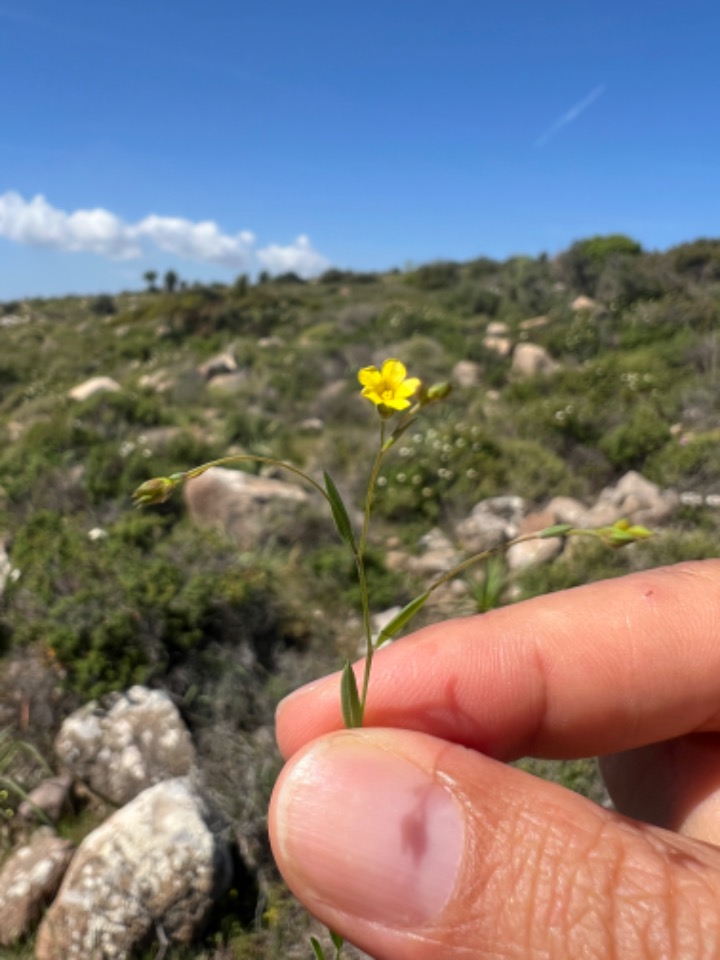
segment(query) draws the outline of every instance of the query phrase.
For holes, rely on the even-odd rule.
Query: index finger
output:
[[[506,761],[527,755],[550,758],[588,756],[620,751],[694,732],[720,730],[720,560],[705,560],[652,570],[552,594],[477,616],[433,625],[380,650],[374,658],[364,725],[398,727],[424,732]],[[337,674],[302,688],[279,705],[277,717],[278,742],[286,758],[315,737],[342,727]],[[360,683],[363,661],[354,665]]]

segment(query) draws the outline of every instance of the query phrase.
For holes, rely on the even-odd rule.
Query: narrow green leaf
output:
[[[316,960],[325,960],[324,956],[324,952],[320,943],[316,937],[312,936],[310,939],[311,945],[315,954]]]
[[[354,534],[348,514],[339,492],[332,479],[327,472],[324,472],[324,479],[334,522],[337,529],[342,539],[350,545],[354,552],[356,551]]]
[[[381,631],[375,643],[376,649],[390,639],[404,627],[420,610],[430,595],[429,591],[418,596],[404,607]]]
[[[571,532],[573,528],[571,524],[558,524],[544,529],[537,534],[538,538],[548,538],[566,535]]]
[[[340,957],[341,952],[344,944],[344,940],[342,937],[331,930],[327,931],[329,932],[331,939],[336,951],[336,958]]]
[[[361,727],[363,718],[362,711],[357,684],[351,664],[347,661],[342,671],[341,684],[341,704],[343,720],[347,729]]]

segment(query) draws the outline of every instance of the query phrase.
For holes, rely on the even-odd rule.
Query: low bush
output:
[[[273,648],[282,643],[280,590],[274,579],[261,564],[239,556],[232,546],[215,535],[174,523],[172,516],[157,514],[128,514],[96,538],[90,539],[80,520],[46,511],[35,514],[18,533],[12,549],[12,561],[22,575],[8,587],[3,603],[2,622],[16,645],[42,640],[65,672],[70,688],[89,698],[136,683],[157,681],[181,667],[187,672],[189,662],[211,644],[234,646],[246,643],[259,664],[266,669],[272,664]]]
[[[669,441],[649,457],[645,466],[646,475],[655,482],[665,487],[669,486],[684,490],[698,491],[702,493],[715,492],[720,471],[720,434],[715,431],[711,433],[690,438],[684,443],[674,439]]]
[[[646,459],[652,454],[661,449],[670,438],[670,431],[667,419],[662,414],[655,403],[644,401],[631,408],[628,418],[602,437],[599,442],[599,447],[613,465],[621,472],[631,469],[643,470]]]
[[[441,289],[454,285],[460,277],[459,265],[453,262],[445,261],[438,261],[420,267],[405,275],[406,282],[423,290],[429,291]]]

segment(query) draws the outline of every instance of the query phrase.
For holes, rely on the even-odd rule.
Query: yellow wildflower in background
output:
[[[416,378],[408,378],[406,368],[403,363],[396,359],[390,358],[383,363],[381,371],[374,366],[367,367],[360,370],[358,376],[359,381],[363,387],[362,395],[379,407],[384,407],[393,410],[402,410],[411,406],[408,398],[413,395],[420,385],[420,380]]]

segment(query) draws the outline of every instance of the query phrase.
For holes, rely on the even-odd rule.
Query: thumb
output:
[[[462,958],[579,957],[681,957],[686,960],[720,954],[720,852],[714,847],[618,816],[578,796],[467,749],[417,732],[381,729],[336,732],[312,743],[292,757],[277,783],[270,810],[270,834],[276,860],[292,891],[319,920],[379,960],[453,960]]]

